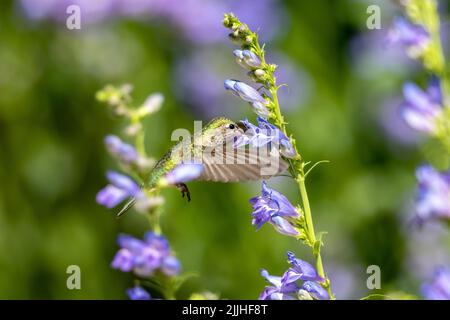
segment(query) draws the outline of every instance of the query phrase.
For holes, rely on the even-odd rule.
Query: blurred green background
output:
[[[126,299],[125,289],[133,285],[133,276],[111,269],[110,263],[117,249],[116,236],[121,232],[141,237],[147,229],[146,218],[133,212],[115,220],[115,213],[95,204],[95,193],[106,184],[105,170],[117,167],[104,148],[103,137],[110,133],[119,133],[124,124],[111,116],[105,107],[95,101],[95,92],[107,84],[132,83],[136,102],[140,104],[151,92],[162,92],[166,98],[162,110],[146,120],[146,146],[149,154],[159,158],[171,146],[170,133],[177,128],[193,129],[193,120],[208,120],[214,115],[225,114],[237,120],[247,117],[254,121],[250,108],[224,92],[224,96],[208,95],[200,102],[197,93],[189,90],[221,92],[223,79],[231,77],[245,80],[245,73],[235,65],[224,29],[223,40],[198,40],[209,28],[200,26],[180,32],[184,25],[172,16],[152,14],[151,8],[142,14],[117,15],[113,9],[102,16],[96,11],[82,17],[82,30],[67,30],[64,15],[40,14],[51,1],[34,1],[2,1],[0,5],[0,253],[0,299]],[[373,264],[380,265],[382,273],[382,291],[401,289],[417,295],[420,283],[437,263],[446,263],[449,241],[440,230],[415,230],[408,227],[415,184],[414,169],[423,160],[418,145],[419,138],[407,130],[397,118],[395,108],[401,100],[401,86],[406,79],[426,80],[419,67],[383,47],[382,36],[398,8],[385,1],[328,1],[266,0],[277,9],[278,19],[270,18],[276,11],[259,9],[263,2],[249,4],[241,19],[254,19],[253,26],[268,34],[267,49],[282,70],[286,60],[297,81],[286,89],[286,101],[292,98],[284,112],[304,158],[313,161],[328,159],[331,163],[319,167],[310,175],[308,186],[317,231],[327,231],[323,253],[325,267],[338,298],[358,298],[368,294],[366,267]],[[162,228],[186,271],[195,271],[200,275],[188,281],[179,291],[179,298],[187,298],[191,292],[208,290],[230,299],[256,299],[266,285],[258,270],[265,267],[271,274],[280,275],[287,269],[286,250],[294,251],[302,259],[313,261],[310,252],[294,240],[278,234],[269,225],[256,232],[251,225],[249,198],[259,194],[260,183],[220,184],[195,182],[190,184],[193,201],[187,203],[176,190],[165,190],[166,202],[162,219]],[[377,3],[382,8],[382,31],[366,29],[367,5]],[[298,199],[296,186],[291,179],[279,177],[269,183],[294,202]],[[81,268],[81,290],[68,290],[66,268],[73,263]],[[178,17],[188,25],[202,20],[201,6]],[[236,1],[206,1],[232,11]],[[217,84],[201,74],[205,72],[216,72]],[[217,29],[221,30],[220,15],[217,20]],[[275,52],[282,55],[278,63]],[[443,17],[449,12],[443,7]]]

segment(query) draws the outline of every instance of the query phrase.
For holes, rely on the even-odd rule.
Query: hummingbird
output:
[[[275,149],[269,150],[265,148],[252,147],[250,144],[243,147],[235,148],[233,143],[245,137],[248,128],[244,121],[235,122],[222,116],[212,120],[198,132],[189,139],[180,141],[164,154],[151,171],[147,180],[142,187],[149,190],[157,187],[159,181],[169,172],[182,163],[187,158],[195,158],[200,160],[204,168],[200,176],[195,180],[227,183],[231,182],[254,181],[265,179],[278,175],[288,168],[288,164]],[[186,183],[179,183],[175,185],[181,192],[183,197],[187,197],[188,201],[192,200]],[[120,216],[135,204],[132,198],[117,215]],[[275,162],[276,167],[268,172],[263,170]]]

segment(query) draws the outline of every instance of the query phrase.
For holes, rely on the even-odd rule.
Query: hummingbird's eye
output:
[[[235,129],[236,126],[233,124],[229,124],[229,129]]]

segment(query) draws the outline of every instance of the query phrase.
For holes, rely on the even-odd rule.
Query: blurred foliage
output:
[[[120,231],[141,237],[147,227],[144,217],[132,212],[117,220],[113,213],[95,204],[95,194],[106,182],[103,172],[114,165],[103,146],[103,136],[124,129],[94,97],[96,91],[108,83],[119,84],[128,82],[134,85],[136,101],[143,101],[150,92],[160,91],[167,97],[162,110],[146,121],[147,147],[149,154],[159,157],[169,148],[172,129],[183,127],[192,130],[194,119],[188,105],[174,95],[173,67],[176,60],[191,50],[201,50],[187,44],[162,21],[154,22],[119,18],[85,26],[79,31],[70,31],[58,23],[29,21],[13,1],[1,1],[0,8],[0,250],[0,298],[45,299],[125,299],[125,288],[132,286],[133,276],[110,269],[110,263],[117,248],[116,237]],[[398,96],[405,76],[420,78],[416,71],[385,71],[366,76],[359,73],[350,46],[356,37],[369,32],[365,26],[367,2],[347,0],[300,1],[287,0],[278,5],[285,6],[289,23],[281,36],[268,44],[268,50],[275,46],[306,70],[313,79],[314,91],[306,106],[285,112],[290,128],[295,133],[302,157],[314,161],[329,159],[331,163],[318,167],[309,177],[308,183],[316,229],[328,231],[323,249],[324,263],[338,298],[358,298],[371,293],[366,288],[366,266],[377,263],[382,268],[382,289],[396,289],[399,284],[412,283],[406,288],[416,295],[421,274],[408,269],[408,238],[412,230],[405,227],[410,212],[402,214],[415,189],[414,168],[422,159],[416,145],[400,144],[388,136],[379,123],[380,108],[386,97]],[[287,269],[286,250],[296,251],[298,257],[311,261],[309,254],[294,240],[275,233],[269,226],[256,233],[251,224],[249,198],[259,193],[260,183],[223,184],[191,183],[192,202],[186,203],[177,190],[164,190],[167,202],[162,220],[162,228],[186,270],[199,273],[181,288],[179,298],[188,298],[193,291],[210,291],[224,298],[255,299],[266,285],[258,272],[262,266],[277,276]],[[66,267],[72,264],[81,266],[81,290],[67,290],[66,285]],[[269,182],[293,200],[298,199],[295,185],[290,179],[281,177]],[[387,27],[391,11],[383,12],[383,28]],[[252,117],[249,107],[245,115]],[[227,63],[234,64],[231,55]]]

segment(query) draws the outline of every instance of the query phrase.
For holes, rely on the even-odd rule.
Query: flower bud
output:
[[[255,77],[260,80],[265,80],[266,74],[266,72],[264,70],[260,69],[256,69],[254,72]]]

